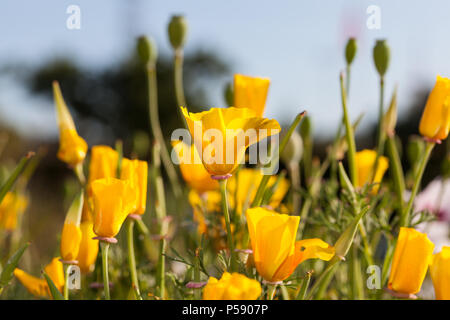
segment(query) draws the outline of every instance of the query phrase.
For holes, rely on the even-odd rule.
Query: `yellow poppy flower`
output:
[[[369,182],[376,159],[377,151],[365,149],[356,153],[357,181],[358,181],[357,186],[361,187],[370,182]],[[372,192],[377,192],[379,188],[379,183],[381,183],[384,173],[388,169],[389,165],[388,159],[380,155],[377,168],[375,172],[374,178],[372,182],[378,184],[373,187]]]
[[[194,189],[198,192],[201,193],[212,190],[217,190],[219,187],[218,181],[212,179],[210,174],[206,170],[195,148],[194,143],[190,146],[183,142],[179,141],[174,141],[172,144],[177,155],[180,163],[180,170],[183,178],[189,186],[189,187]],[[186,150],[187,154],[183,154]]]
[[[439,253],[434,255],[432,261],[430,265],[430,274],[434,285],[435,295],[437,300],[450,300],[450,247],[444,246]]]
[[[423,136],[433,140],[442,140],[447,138],[450,128],[450,79],[438,76],[434,87],[430,93],[425,106],[421,119],[419,127],[420,134]]]
[[[300,218],[297,216],[291,216],[283,214],[279,214],[273,211],[259,207],[247,209],[247,223],[253,251],[253,257],[256,268],[259,274],[268,282],[276,282],[284,280],[291,275],[299,264],[308,259],[318,258],[327,261],[331,259],[334,255],[334,248],[320,239],[307,239],[296,241],[296,235]]]
[[[252,77],[239,74],[234,74],[234,107],[243,108],[241,107],[248,108],[254,110],[257,116],[262,117],[264,113],[266,100],[270,83],[270,79],[266,78]]]
[[[85,221],[81,223],[80,227],[82,234],[81,240],[77,257],[78,265],[82,273],[88,273],[93,271],[97,257],[99,249],[99,241],[92,238],[96,236],[93,230],[93,221]]]
[[[98,237],[112,238],[118,233],[125,219],[132,211],[136,202],[136,194],[135,189],[131,187],[130,182],[114,178],[106,178],[93,181],[92,183],[92,187],[94,207],[94,232]]]
[[[207,284],[203,290],[203,300],[256,300],[260,296],[262,291],[260,283],[256,280],[247,278],[246,276],[238,273],[232,273],[224,272],[220,280],[213,277],[210,277]]]
[[[80,195],[76,197],[68,211],[66,218],[64,222],[61,238],[60,250],[62,259],[66,262],[71,262],[75,263],[78,253],[82,237],[82,233],[80,227],[80,223],[82,210],[83,198],[83,193],[80,193]]]
[[[263,175],[259,169],[252,169],[244,168],[239,171],[239,174],[230,178],[227,184],[227,189],[231,197],[234,198],[237,186],[237,193],[236,195],[237,205],[236,211],[239,215],[248,205],[252,203],[259,185],[263,177]],[[268,204],[274,209],[278,207],[289,189],[290,185],[288,179],[284,178],[280,180],[273,193]],[[268,181],[267,188],[271,188],[276,182],[278,178],[276,175],[272,175]]]
[[[406,228],[402,227],[400,230],[394,255],[388,284],[388,288],[399,293],[410,294],[414,294],[420,291],[421,286],[432,258],[432,253],[435,245],[428,239],[427,235],[411,228]]]
[[[18,218],[25,210],[27,206],[27,201],[26,197],[16,193],[12,192],[8,192],[5,196],[0,204],[0,228],[7,231],[11,231],[15,230],[17,226]]]
[[[50,291],[46,280],[44,279],[33,276],[22,270],[17,267],[13,272],[15,276],[30,293],[37,297],[42,297],[46,298],[51,297]],[[59,259],[60,258],[53,258],[51,262],[44,269],[50,278],[54,283],[58,290],[62,292],[64,285],[64,275],[63,266]]]
[[[116,177],[117,173],[118,158],[119,158],[117,151],[108,146],[101,145],[97,145],[92,147],[91,152],[91,157],[89,167],[89,174],[88,183],[89,185],[94,181],[98,179],[108,178],[112,178]]]
[[[132,212],[133,213],[141,215],[145,213],[146,208],[147,196],[148,174],[148,165],[146,161],[134,160],[123,158],[122,160],[121,175],[121,179],[125,180],[129,180],[131,185],[136,191],[136,202],[135,207]]]
[[[247,108],[237,108],[233,107],[225,108],[212,108],[208,111],[197,113],[189,113],[186,108],[180,107],[185,118],[195,145],[198,152],[202,154],[201,158],[206,170],[213,176],[225,176],[231,174],[244,159],[246,149],[251,145],[269,136],[278,134],[280,130],[280,126],[276,120],[271,120],[255,116],[255,112]]]
[[[72,118],[63,98],[58,82],[54,81],[53,84],[54,97],[60,134],[60,144],[57,157],[64,162],[72,166],[74,166],[84,161],[87,151],[88,146],[84,139],[79,136]]]

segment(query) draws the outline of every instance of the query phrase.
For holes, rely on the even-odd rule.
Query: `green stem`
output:
[[[156,209],[156,215],[159,221],[160,225],[159,235],[161,236],[159,247],[159,254],[157,270],[157,286],[158,290],[157,295],[162,299],[164,299],[165,293],[165,258],[166,242],[165,238],[167,234],[168,228],[168,223],[166,219],[166,208],[164,188],[164,183],[160,171],[160,158],[161,160],[159,144],[155,143],[153,150],[154,178],[154,183],[156,191],[156,198],[157,202]]]
[[[194,269],[194,282],[200,282],[200,259],[198,251],[198,248],[196,251]],[[194,289],[194,299],[197,300],[201,300],[201,289]]]
[[[108,242],[100,241],[101,250],[102,254],[102,265],[103,281],[105,297],[106,300],[110,300],[109,276],[108,271],[108,252],[110,244]]]
[[[305,110],[297,115],[280,144],[279,149],[275,151],[269,163],[271,163],[275,157],[278,159],[280,154],[282,154],[293,132],[296,128],[306,113]],[[264,175],[259,185],[253,201],[250,207],[256,207],[261,205],[261,202],[264,195],[267,184],[271,176],[269,175]]]
[[[415,178],[413,188],[411,192],[410,198],[408,202],[406,210],[402,213],[400,224],[401,227],[408,227],[413,203],[418,191],[426,165],[429,159],[431,152],[435,145],[435,142],[427,142],[425,153],[420,162],[417,174]]]
[[[221,179],[223,180],[219,180],[220,188],[222,199],[222,209],[224,216],[226,225],[227,235],[227,241],[228,247],[230,251],[230,261],[231,259],[230,266],[231,272],[237,272],[236,255],[234,251],[234,247],[232,233],[231,228],[229,210],[228,205],[226,185],[227,185],[227,179]]]
[[[277,285],[275,284],[268,284],[267,295],[267,299],[269,300],[273,300],[274,296],[275,296],[276,290]]]
[[[346,93],[344,85],[343,75],[341,73],[340,78],[341,96],[342,102],[344,121],[345,126],[346,130],[346,136],[348,147],[348,161],[351,180],[353,185],[355,186],[357,185],[357,181],[356,158],[355,160],[356,152],[356,148],[354,136],[353,128],[350,122],[348,113]]]
[[[151,128],[153,135],[155,139],[159,144],[161,149],[161,158],[165,169],[169,178],[174,195],[178,200],[182,195],[182,193],[178,179],[177,174],[168,152],[164,139],[160,125],[158,110],[157,86],[156,71],[156,65],[151,65],[147,67],[148,90],[149,92],[149,113]]]
[[[399,154],[396,145],[394,136],[387,138],[387,144],[388,152],[390,159],[390,168],[392,169],[392,173],[395,191],[398,199],[399,207],[401,214],[404,209],[404,203],[403,198],[405,191],[405,186],[404,175]]]
[[[309,286],[311,277],[312,275],[312,271],[309,271],[302,280],[300,284],[300,288],[299,292],[297,296],[297,300],[303,300],[305,299],[307,290]]]
[[[128,260],[131,278],[132,283],[132,287],[134,291],[136,299],[141,300],[142,300],[142,298],[140,294],[139,285],[136,267],[136,264],[134,248],[134,237],[133,233],[134,225],[134,220],[129,218],[127,224],[127,236],[128,256]]]
[[[181,112],[180,106],[187,107],[187,103],[186,102],[184,93],[183,76],[183,62],[184,58],[182,49],[176,49],[174,56],[174,83],[177,106],[178,113],[181,119],[181,120],[187,130],[186,120]]]
[[[64,272],[65,276],[64,289],[64,298],[65,300],[69,300],[69,276],[71,265],[69,264],[64,264]]]
[[[339,266],[340,259],[335,256],[329,263],[327,267],[321,274],[317,280],[314,284],[306,298],[306,300],[311,300],[316,290],[317,290],[317,299],[321,299],[326,289],[334,274],[337,269],[338,264]]]
[[[371,182],[374,179],[378,165],[379,161],[379,158],[383,155],[384,151],[384,147],[386,138],[386,134],[384,129],[383,126],[384,104],[384,78],[380,76],[380,98],[379,107],[378,128],[377,151],[376,158],[373,166],[371,172]]]

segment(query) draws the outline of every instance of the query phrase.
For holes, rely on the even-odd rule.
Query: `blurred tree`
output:
[[[117,64],[105,69],[100,70],[83,68],[70,59],[64,58],[52,60],[40,65],[28,73],[25,82],[33,93],[45,94],[52,99],[51,83],[54,79],[59,81],[67,104],[77,112],[77,124],[81,135],[87,139],[90,145],[100,143],[111,144],[118,138],[123,139],[125,146],[129,148],[135,133],[142,131],[149,132],[148,108],[147,99],[147,83],[143,66],[135,54]],[[211,85],[229,72],[227,64],[211,52],[198,51],[185,58],[184,78],[187,102],[191,111],[199,111],[201,105],[208,106],[208,96],[205,90],[201,85],[207,81]],[[173,129],[183,127],[178,115],[173,84],[173,70],[172,59],[167,57],[160,57],[157,66],[159,111],[161,124],[164,135],[169,138]]]

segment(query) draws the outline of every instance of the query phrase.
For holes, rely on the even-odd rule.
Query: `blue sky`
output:
[[[329,135],[333,133],[341,114],[338,75],[344,66],[343,49],[348,36],[357,36],[359,49],[353,66],[350,99],[351,118],[356,118],[361,112],[365,113],[363,126],[377,120],[378,82],[372,59],[372,49],[376,39],[387,38],[391,49],[391,65],[386,76],[387,98],[398,83],[400,112],[409,104],[417,88],[432,85],[437,74],[450,77],[450,41],[446,40],[450,29],[449,9],[450,2],[443,0],[422,1],[310,0],[306,1],[242,0],[213,1],[209,0],[181,0],[159,1],[131,0],[74,0],[70,1],[54,0],[27,1],[21,0],[3,0],[0,6],[0,28],[1,32],[0,59],[4,62],[25,62],[30,65],[58,55],[71,55],[88,68],[96,68],[112,64],[128,53],[137,36],[143,33],[154,37],[162,53],[171,53],[166,33],[167,24],[172,14],[184,14],[189,21],[189,33],[186,52],[200,47],[213,50],[225,58],[231,65],[233,71],[250,75],[270,77],[272,81],[267,102],[266,116],[287,122],[300,110],[306,109],[312,117],[318,135]],[[53,137],[56,132],[52,102],[29,96],[13,82],[3,79],[0,95],[0,115],[3,121],[18,127],[25,135],[36,129],[44,137]],[[72,4],[78,5],[81,10],[81,30],[66,29],[67,7]],[[381,30],[368,30],[366,8],[371,5],[378,5],[381,10]],[[222,87],[208,88],[214,105],[222,105]]]

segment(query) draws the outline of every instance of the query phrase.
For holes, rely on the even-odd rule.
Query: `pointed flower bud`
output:
[[[67,213],[64,223],[61,237],[61,241],[60,248],[62,260],[67,261],[76,261],[82,237],[82,233],[80,228],[80,224],[84,199],[83,192],[79,192],[81,193],[75,198],[70,207]]]
[[[53,85],[54,99],[56,108],[60,137],[60,144],[57,156],[62,161],[72,166],[75,166],[83,162],[87,152],[87,144],[84,139],[79,136],[72,118],[63,98],[58,82],[54,80]]]
[[[82,273],[88,273],[93,271],[97,257],[99,249],[99,240],[94,239],[92,238],[96,236],[93,230],[93,221],[85,221],[80,224],[82,235],[77,258],[78,264]]]
[[[388,45],[387,44],[386,40],[377,40],[375,47],[374,45],[373,53],[373,57],[376,68],[381,78],[382,77],[383,77],[388,69],[390,57],[390,50]]]
[[[358,214],[344,231],[340,236],[336,242],[334,248],[335,246],[335,254],[338,258],[343,259],[347,254],[354,240],[355,235],[357,231],[359,222],[364,216],[369,209],[365,208]]]
[[[172,46],[174,50],[178,50],[183,49],[183,47],[185,43],[187,35],[187,30],[188,28],[186,19],[182,16],[172,16],[172,17],[169,23],[168,29],[169,39]]]
[[[345,55],[346,61],[348,65],[351,65],[353,61],[357,51],[357,43],[355,38],[350,38],[347,43],[346,46],[345,51]]]

